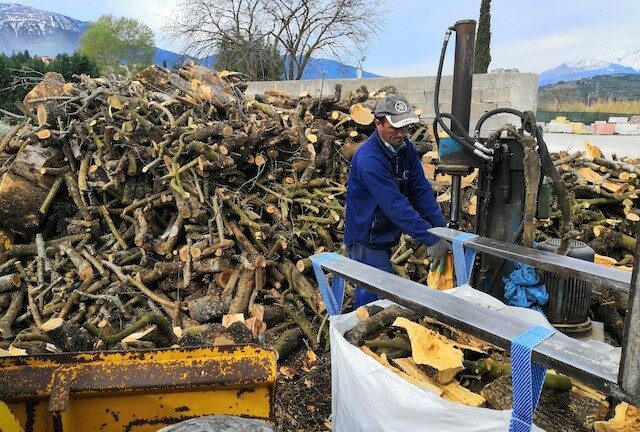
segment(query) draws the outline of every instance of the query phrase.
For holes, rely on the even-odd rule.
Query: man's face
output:
[[[406,127],[396,128],[391,125],[385,118],[381,119],[376,119],[375,122],[376,128],[381,138],[388,143],[395,147],[399,146],[403,141],[406,135]]]

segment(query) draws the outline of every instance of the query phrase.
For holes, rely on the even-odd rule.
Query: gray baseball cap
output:
[[[404,98],[396,94],[390,94],[378,102],[375,108],[375,117],[385,117],[393,127],[400,128],[419,122],[419,117],[411,108],[410,103]]]

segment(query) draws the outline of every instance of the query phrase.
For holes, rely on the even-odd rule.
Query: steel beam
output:
[[[465,331],[509,351],[512,340],[530,328],[531,323],[500,312],[442,292],[344,257],[338,257],[333,260],[326,261],[321,265],[324,270],[339,276],[352,283],[361,285],[381,296],[437,320]],[[621,361],[620,351],[614,348],[573,339],[557,331],[555,334],[535,347],[532,354],[533,361],[580,380],[599,390],[613,395],[634,405],[640,404],[640,395],[636,393],[625,393],[618,384],[618,372]]]
[[[631,281],[631,273],[583,260],[529,248],[523,246],[482,237],[477,237],[465,241],[465,246],[495,256],[531,265],[538,269],[545,270],[569,277],[580,279],[596,285],[606,286],[625,293],[629,292]],[[429,230],[432,234],[450,241],[461,232],[450,228],[437,227]]]

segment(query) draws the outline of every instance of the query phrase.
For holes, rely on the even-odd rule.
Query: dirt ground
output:
[[[330,416],[331,412],[331,375],[330,352],[325,353],[316,357],[313,351],[303,350],[287,359],[279,368],[278,380],[276,391],[276,418],[279,426],[283,432],[297,431],[304,432],[318,432],[331,430]]]

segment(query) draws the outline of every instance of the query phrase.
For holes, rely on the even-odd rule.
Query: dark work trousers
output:
[[[358,244],[354,244],[347,247],[349,258],[357,261],[377,268],[388,272],[393,273],[392,265],[390,259],[391,249],[374,249]],[[355,291],[354,309],[374,301],[380,299],[376,294],[357,284]]]

